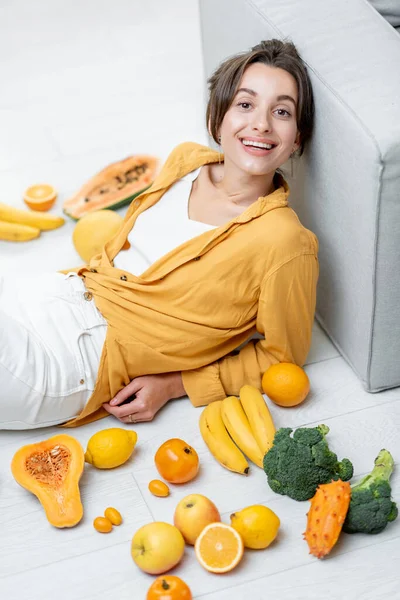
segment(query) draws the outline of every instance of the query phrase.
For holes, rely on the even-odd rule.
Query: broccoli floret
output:
[[[343,481],[347,481],[351,479],[353,475],[354,469],[353,470],[353,465],[349,459],[343,457],[342,461],[337,464],[337,476],[333,477],[334,480],[340,479]]]
[[[389,480],[394,468],[394,461],[389,451],[382,449],[379,453],[375,460],[375,465],[371,473],[367,475],[358,483],[351,487],[351,498],[349,507],[343,527],[343,530],[348,533],[355,533],[359,532],[373,534],[381,532],[386,526],[388,522],[395,520],[398,514],[397,504],[391,499],[391,488]]]
[[[350,480],[353,473],[353,466],[348,459],[338,462],[337,455],[329,450],[325,437],[330,430],[325,424],[312,428],[298,428],[291,437],[293,429],[289,428],[281,428],[276,431],[272,447],[264,456],[263,466],[270,486],[273,491],[282,495],[286,495],[298,501],[306,500],[313,497],[319,484],[327,483],[334,479],[340,478],[344,481]]]

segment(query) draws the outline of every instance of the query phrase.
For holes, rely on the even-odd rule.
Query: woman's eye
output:
[[[289,112],[285,109],[277,109],[277,114],[278,112],[279,116],[291,116]]]
[[[250,103],[246,102],[239,102],[238,105],[239,106],[245,109],[246,110],[251,106]]]

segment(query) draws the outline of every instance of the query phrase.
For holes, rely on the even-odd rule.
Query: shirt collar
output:
[[[161,172],[147,192],[151,193],[170,186],[178,180],[204,165],[217,162],[224,159],[222,154],[206,146],[193,142],[186,142],[177,146],[167,160]],[[283,206],[287,205],[290,191],[287,182],[281,174],[277,172],[275,179],[277,187],[272,193],[265,196],[259,197],[257,201],[252,204],[237,218],[238,222],[243,222],[268,210],[273,206]]]

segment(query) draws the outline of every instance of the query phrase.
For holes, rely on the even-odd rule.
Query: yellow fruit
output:
[[[0,202],[0,220],[23,225],[27,225],[31,227],[35,227],[41,230],[52,230],[57,228],[64,224],[65,222],[64,218],[51,214],[43,214],[43,212],[38,211],[18,209],[6,204]]]
[[[203,438],[211,453],[220,464],[227,469],[242,474],[247,475],[249,471],[249,465],[244,455],[241,451],[235,444],[227,431],[222,418],[221,407],[222,409],[222,401],[214,401],[205,407],[201,413],[199,421],[200,431]]]
[[[118,428],[110,428],[96,432],[89,440],[85,456],[85,461],[100,469],[107,469],[119,466],[126,462],[132,454],[137,441],[137,435],[135,431]]]
[[[108,518],[104,517],[98,517],[93,520],[93,525],[96,530],[101,533],[108,533],[112,531],[112,523]]]
[[[13,241],[21,242],[22,241],[28,241],[36,238],[40,236],[40,229],[31,226],[8,222],[6,221],[0,221],[0,240]]]
[[[262,387],[265,393],[272,401],[281,406],[288,407],[297,405],[304,401],[310,390],[310,384],[308,376],[302,368],[292,363],[277,363],[268,368],[264,374],[262,380]]]
[[[178,504],[175,510],[174,517],[174,524],[181,532],[187,544],[194,545],[197,538],[206,525],[212,523],[221,521],[220,513],[214,503],[206,497],[200,494],[190,494],[182,499]]]
[[[262,469],[264,452],[260,448],[253,434],[247,417],[240,401],[236,396],[229,396],[222,401],[221,409],[221,413],[224,424],[228,432],[236,444],[249,459]]]
[[[251,385],[245,385],[240,388],[240,402],[247,418],[253,435],[258,445],[262,452],[262,457],[272,446],[275,433],[275,427],[267,405],[261,392],[255,387]]]
[[[173,568],[179,563],[183,556],[185,547],[185,542],[183,537],[179,530],[171,524],[162,522],[153,522],[142,527],[134,534],[131,546],[131,554],[134,561],[144,572],[155,575],[161,574]]]
[[[166,497],[169,495],[170,491],[168,485],[164,482],[160,480],[153,480],[149,482],[148,487],[149,491],[155,496],[160,497]]]
[[[245,547],[253,549],[262,549],[268,547],[276,537],[280,525],[280,521],[277,515],[270,509],[262,505],[253,505],[236,512],[231,515],[231,525],[242,537]]]
[[[53,206],[55,202],[57,197],[57,193],[55,189],[52,185],[48,184],[38,184],[29,187],[24,193],[23,199],[25,203],[30,209],[38,211],[47,211]]]
[[[122,517],[119,511],[113,507],[109,507],[105,510],[104,515],[112,524],[112,525],[119,526],[122,522]]]
[[[243,541],[241,537],[235,529],[223,523],[211,523],[205,527],[198,537],[195,544],[195,551],[196,557],[202,566],[207,570],[214,573],[225,573],[235,568],[243,557],[244,547]]]
[[[88,264],[92,257],[101,252],[104,246],[117,232],[120,228],[124,218],[112,210],[98,210],[87,214],[78,221],[74,229],[72,238],[75,249],[83,260]]]

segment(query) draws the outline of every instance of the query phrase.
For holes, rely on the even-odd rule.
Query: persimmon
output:
[[[157,578],[150,587],[147,593],[146,600],[192,600],[192,595],[190,589],[184,581],[177,576],[165,575]]]
[[[163,443],[156,452],[155,457],[155,464],[158,471],[163,478],[168,482],[177,484],[187,482],[193,479],[197,474],[199,467],[199,460],[197,452],[183,440],[176,438],[172,438]]]

